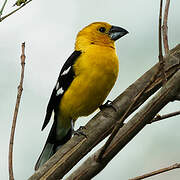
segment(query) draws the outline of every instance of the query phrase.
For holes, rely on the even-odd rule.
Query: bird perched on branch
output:
[[[95,111],[99,107],[101,106],[114,85],[118,75],[118,59],[115,48],[115,41],[128,33],[128,31],[120,27],[114,26],[104,22],[95,22],[85,27],[78,33],[75,44],[75,50],[67,60],[61,70],[56,84],[54,88],[47,107],[46,115],[42,129],[42,130],[46,127],[51,117],[53,111],[54,113],[54,121],[45,145],[43,150],[36,164],[35,169],[36,170],[50,158],[59,148],[61,146],[69,140],[74,132],[73,126],[78,117],[87,116]]]

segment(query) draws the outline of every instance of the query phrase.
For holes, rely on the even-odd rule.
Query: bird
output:
[[[115,46],[115,41],[127,34],[127,30],[121,27],[112,25],[105,22],[94,22],[85,27],[77,34],[74,51],[64,64],[61,70],[57,81],[53,90],[47,107],[45,119],[42,127],[42,131],[46,127],[49,122],[53,112],[54,112],[54,121],[42,152],[35,166],[35,170],[42,166],[61,146],[67,142],[76,131],[74,129],[74,122],[80,117],[89,115],[99,108],[103,106],[103,103],[114,85],[118,76],[119,64]]]

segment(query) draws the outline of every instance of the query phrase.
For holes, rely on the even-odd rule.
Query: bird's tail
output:
[[[54,122],[51,129],[48,137],[42,152],[39,157],[37,161],[35,166],[35,170],[36,170],[41,166],[54,154],[55,154],[56,151],[71,138],[72,134],[72,130],[70,128],[67,134],[60,140],[57,140],[56,132],[57,130],[57,121],[54,121]]]

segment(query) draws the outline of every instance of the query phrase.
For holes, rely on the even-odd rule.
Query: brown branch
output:
[[[102,150],[99,155],[97,159],[98,162],[99,160],[99,163],[102,159],[103,155],[108,147],[112,141],[114,137],[115,137],[119,130],[123,125],[123,123],[127,116],[130,112],[135,104],[136,104],[143,94],[150,86],[155,80],[157,75],[158,75],[158,72],[155,74],[154,75],[147,84],[142,90],[135,98],[132,103],[124,114],[120,119],[121,120],[117,121],[111,135],[110,136],[103,147]]]
[[[64,145],[60,148],[57,153],[33,174],[28,180],[36,180],[46,178],[49,180],[52,179],[62,179],[64,175],[90,151],[101,141],[108,135],[109,135],[114,125],[123,115],[126,112],[130,105],[136,97],[148,83],[154,74],[158,72],[159,63],[158,63],[137,80],[130,86],[119,96],[113,101],[113,105],[117,108],[117,113],[111,108],[106,108],[89,121],[86,126],[85,133],[88,136],[85,139],[84,136],[74,136]],[[169,55],[165,58],[166,60],[165,68],[167,77],[168,79],[172,77],[173,74],[177,72],[180,68],[180,44],[170,51]],[[161,87],[162,83],[161,73],[159,72],[155,81],[146,91],[136,104],[134,106],[132,110],[128,115],[128,116],[133,112],[144,102]]]
[[[175,116],[180,115],[180,111],[178,111],[171,113],[167,114],[160,116],[162,115],[158,115],[149,122],[150,123],[152,123],[165,119]]]
[[[25,52],[24,54],[25,47],[25,43],[22,43],[22,47],[21,64],[22,67],[21,72],[20,83],[18,87],[18,91],[17,96],[15,108],[14,112],[12,125],[11,130],[10,140],[9,147],[9,178],[10,180],[14,180],[13,169],[13,151],[14,137],[16,125],[17,118],[19,107],[21,97],[23,89],[24,70],[25,64]]]
[[[156,75],[155,73],[154,77],[152,77],[151,81],[147,85],[139,94],[134,101],[129,107],[128,109],[123,116],[116,124],[111,135],[107,141],[106,142],[103,148],[102,149],[101,154],[100,152],[98,159],[96,160],[101,161],[102,157],[106,150],[109,145],[117,133],[120,128],[122,127],[123,123],[127,116],[127,115],[131,110],[134,105],[139,99],[141,96],[148,88],[154,81],[156,78],[157,73]],[[161,31],[161,27],[162,11],[162,3],[163,1],[161,0],[160,8],[159,23],[159,57],[160,67],[159,67],[162,73],[163,81],[164,84],[167,81],[164,68],[164,64],[165,64],[162,53],[162,48]],[[165,18],[166,22],[167,24],[167,18]]]
[[[0,17],[0,22],[4,20],[6,18],[13,14],[22,8],[30,2],[33,0],[30,0],[28,1],[18,8],[6,15],[1,18]]]
[[[168,18],[168,14],[169,10],[170,0],[166,0],[166,2],[164,14],[163,24],[162,28],[163,32],[163,42],[164,46],[165,54],[168,54],[169,49],[168,40],[168,28],[167,24]]]
[[[162,74],[163,84],[167,83],[165,82],[167,81],[165,72],[164,67],[165,62],[164,61],[162,51],[162,36],[161,31],[162,17],[162,10],[163,0],[160,0],[160,5],[159,20],[159,57],[158,55],[159,59],[160,69]]]
[[[168,167],[157,170],[143,175],[130,179],[128,180],[139,180],[147,178],[152,176],[166,172],[177,168],[180,168],[180,163],[175,163],[177,164],[174,164]]]
[[[99,161],[99,163],[102,159],[102,157],[108,147],[112,141],[113,139],[116,135],[119,129],[124,125],[123,123],[126,117],[126,116],[130,111],[139,98],[140,98],[145,91],[155,79],[156,73],[155,76],[153,78],[154,80],[143,89],[134,101],[130,106],[128,109],[119,121],[117,121],[115,128],[114,128],[112,133],[108,140],[106,142],[102,149],[101,154],[100,152],[98,159],[97,157],[97,161]],[[150,124],[167,118],[179,115],[180,113],[180,111],[178,111],[176,112],[170,113],[162,116],[158,115],[151,121],[148,123]]]
[[[96,161],[100,152],[101,152],[102,147],[91,156],[76,170],[69,176],[66,180],[74,179],[79,180],[91,179],[103,169],[104,169],[109,162],[114,158],[116,154],[124,148],[146,125],[162,108],[168,104],[175,95],[179,92],[180,88],[180,69],[159,91],[148,103],[129,120],[119,131],[115,137],[106,151],[101,162],[100,163]]]

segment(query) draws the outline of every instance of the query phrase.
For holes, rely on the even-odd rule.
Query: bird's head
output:
[[[128,31],[120,27],[110,25],[110,24],[103,22],[96,22],[87,26],[80,31],[77,36],[76,41],[76,46],[75,44],[76,50],[81,50],[89,46],[94,44],[97,45],[105,46],[109,46],[114,48],[114,43],[115,41],[128,33]]]

